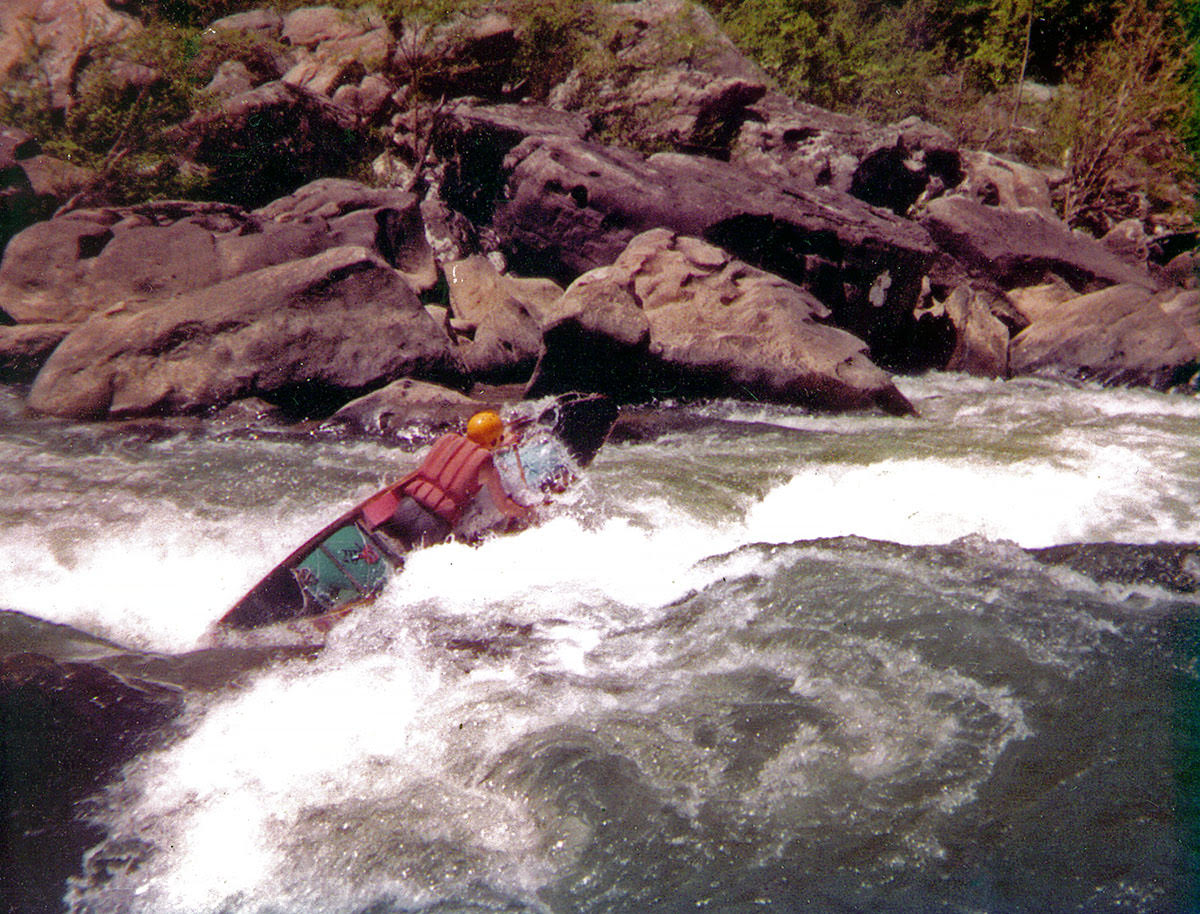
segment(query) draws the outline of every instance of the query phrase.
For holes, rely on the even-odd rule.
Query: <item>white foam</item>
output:
[[[473,616],[491,605],[516,614],[518,620],[574,617],[582,607],[616,604],[624,607],[645,609],[663,605],[706,583],[712,574],[696,570],[696,563],[708,556],[733,548],[740,543],[736,531],[724,531],[691,521],[679,512],[671,512],[670,520],[657,528],[644,528],[620,516],[591,527],[572,517],[560,517],[515,536],[498,536],[477,547],[452,543],[411,554],[403,574],[394,583],[393,595],[409,605],[434,600],[442,611]]]
[[[109,524],[82,515],[74,526],[28,526],[0,539],[0,606],[85,630],[138,649],[179,652],[195,648],[210,625],[319,523],[316,512],[301,518],[260,517],[233,524],[199,519],[152,504],[141,521]]]
[[[749,538],[778,543],[851,534],[910,545],[943,544],[972,534],[1032,547],[1077,541],[1135,538],[1153,540],[1183,534],[1200,535],[1200,528],[1180,529],[1177,514],[1163,505],[1162,478],[1141,454],[1118,446],[1092,449],[1086,457],[1069,461],[1045,459],[1007,463],[965,457],[885,460],[865,465],[815,465],[801,470],[787,483],[769,492],[747,515]]]

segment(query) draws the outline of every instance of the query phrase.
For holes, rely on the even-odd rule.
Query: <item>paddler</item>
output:
[[[448,433],[437,439],[417,470],[364,505],[362,516],[371,531],[385,534],[405,551],[447,540],[454,534],[461,533],[463,514],[468,507],[477,508],[478,496],[485,491],[497,516],[510,527],[518,525],[530,516],[532,509],[513,500],[505,490],[493,461],[493,451],[507,442],[504,422],[496,412],[489,410],[474,414],[467,423],[466,434]]]

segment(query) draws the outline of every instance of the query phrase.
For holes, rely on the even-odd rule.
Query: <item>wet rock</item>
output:
[[[1179,593],[1193,594],[1200,590],[1200,545],[1193,543],[1126,544],[1122,543],[1078,543],[1028,550],[1036,560],[1048,564],[1065,566],[1088,576],[1101,583],[1112,582],[1123,584],[1156,586]]]
[[[184,293],[144,310],[117,306],[87,321],[63,341],[37,376],[28,404],[39,412],[68,417],[122,417],[200,411],[256,394],[298,415],[327,414],[356,395],[400,377],[456,378],[461,370],[446,334],[423,309],[414,292],[386,262],[362,247],[341,247],[301,260],[261,269],[194,292]]]
[[[330,425],[347,427],[370,434],[400,435],[429,434],[450,429],[460,429],[471,416],[482,409],[495,408],[495,403],[467,396],[458,391],[443,386],[410,379],[402,379],[348,403],[327,420]]]
[[[0,656],[0,807],[4,831],[4,876],[0,899],[10,911],[58,911],[67,878],[77,873],[82,852],[103,836],[79,817],[79,804],[98,792],[124,763],[162,739],[167,726],[183,709],[181,692],[158,684],[116,675],[93,663],[57,661],[40,654],[21,652]]]
[[[1092,291],[1105,286],[1123,283],[1150,289],[1159,285],[1145,271],[1125,262],[1096,240],[1071,230],[1061,221],[1047,219],[1031,211],[1010,211],[987,206],[962,196],[946,196],[929,203],[919,220],[939,246],[978,276],[1007,288],[1035,285],[1056,274],[1081,292]]]
[[[1194,374],[1200,355],[1200,292],[1175,290],[1158,293],[1137,285],[1121,285],[1071,299],[1035,314],[1030,326],[1013,339],[1009,358],[1013,374],[1055,373],[1107,383],[1148,385],[1162,390],[1180,382],[1182,373]]]
[[[556,304],[544,334],[546,351],[530,384],[530,396],[570,389],[597,390],[623,398],[646,399],[656,396],[731,396],[802,404],[820,409],[853,409],[875,407],[902,414],[913,410],[885,373],[870,362],[861,339],[818,322],[829,316],[829,310],[801,288],[741,262],[705,241],[658,229],[636,237],[614,263],[579,277]]]

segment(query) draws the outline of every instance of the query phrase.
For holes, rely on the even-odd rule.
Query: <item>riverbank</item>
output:
[[[328,8],[242,14],[211,24],[229,47],[269,38],[286,52],[287,72],[250,71],[211,86],[211,107],[184,122],[195,167],[221,172],[236,149],[293,169],[287,193],[263,199],[265,184],[228,182],[224,201],[73,208],[26,228],[8,243],[0,270],[0,377],[32,384],[28,405],[44,415],[106,419],[274,410],[291,419],[340,417],[360,427],[453,421],[483,402],[461,399],[478,385],[520,385],[530,396],[572,389],[603,391],[629,402],[712,396],[801,405],[820,411],[911,411],[892,379],[896,373],[949,370],[996,378],[1039,374],[1190,390],[1200,363],[1200,293],[1196,290],[1194,237],[1127,221],[1099,240],[1067,228],[1052,207],[1053,174],[956,146],[945,133],[913,119],[885,127],[826,112],[781,96],[699,8],[671,0],[616,6],[613,84],[626,86],[621,105],[660,112],[678,150],[700,134],[723,139],[716,149],[643,155],[646,136],[599,131],[603,112],[569,73],[550,104],[511,101],[481,61],[516,40],[513,23],[499,14],[452,29],[436,54],[476,77],[448,85],[436,111],[407,107],[394,63],[405,44],[384,22]],[[352,137],[371,126],[389,139],[372,186],[342,178],[307,180],[323,168],[295,138]],[[9,130],[0,150],[15,175],[36,158],[36,139]],[[667,53],[682,21],[709,52],[685,63]],[[297,125],[286,136],[263,125]]]

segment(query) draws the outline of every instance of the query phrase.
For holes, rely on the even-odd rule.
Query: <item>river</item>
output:
[[[378,601],[333,628],[322,651],[245,668],[224,687],[189,690],[168,741],[133,758],[86,810],[96,837],[60,894],[70,911],[214,914],[423,911],[586,912],[1184,912],[1194,907],[1200,832],[1195,790],[1200,781],[1200,616],[1196,597],[1147,582],[1108,583],[1034,558],[1027,549],[1077,542],[1200,542],[1200,399],[1033,380],[1003,382],[938,375],[899,381],[920,417],[815,416],[793,408],[727,402],[661,408],[635,416],[539,527],[472,547],[454,543],[419,552]],[[87,639],[172,660],[208,645],[208,627],[269,568],[330,517],[414,465],[417,449],[375,441],[146,424],[117,428],[28,418],[13,388],[0,394],[0,607],[11,620],[58,623],[56,639]]]

